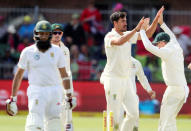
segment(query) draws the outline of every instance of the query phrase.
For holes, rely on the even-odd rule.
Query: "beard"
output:
[[[44,50],[44,51],[48,50],[51,46],[50,40],[45,41],[37,40],[36,41],[37,45],[36,43],[38,49],[40,50]]]

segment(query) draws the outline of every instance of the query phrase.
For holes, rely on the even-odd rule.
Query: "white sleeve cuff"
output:
[[[166,26],[166,25],[163,21],[163,24],[160,26],[163,30]]]

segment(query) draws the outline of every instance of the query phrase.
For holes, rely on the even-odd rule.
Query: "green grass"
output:
[[[74,115],[74,117],[73,118],[75,131],[102,131],[102,118],[100,114],[98,115],[91,115],[87,116],[83,115]],[[0,131],[24,131],[25,122],[26,118],[26,115],[18,115],[14,117],[10,117],[4,114],[0,114]],[[158,118],[151,118],[141,117],[139,131],[157,131],[158,123]],[[179,118],[178,117],[177,122],[178,131],[191,131],[191,119],[189,118]]]

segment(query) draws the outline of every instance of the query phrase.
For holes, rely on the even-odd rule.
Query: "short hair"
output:
[[[110,19],[113,24],[114,22],[115,20],[116,22],[121,18],[127,17],[125,16],[128,15],[124,12],[119,12],[121,11],[117,12],[113,12],[115,13],[111,14]]]

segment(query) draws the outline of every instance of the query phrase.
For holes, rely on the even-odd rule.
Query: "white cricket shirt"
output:
[[[28,71],[28,77],[29,85],[32,86],[44,87],[51,86],[62,86],[62,81],[60,80],[61,76],[59,72],[58,68],[62,68],[65,67],[65,60],[63,56],[64,55],[60,48],[57,46],[53,45],[45,52],[44,53],[39,51],[35,44],[28,47],[27,47],[22,51],[18,65],[18,67],[24,69]]]
[[[144,73],[141,63],[137,60],[135,58],[131,57],[132,62],[131,69],[131,77],[133,84],[134,91],[137,92],[136,83],[136,79],[135,81],[136,75],[139,81],[143,87],[148,93],[148,91],[152,91],[152,90],[147,79],[147,78]]]
[[[60,47],[62,50],[64,54],[66,62],[66,71],[69,77],[70,76],[71,77],[72,76],[70,66],[70,52],[68,48],[63,44],[65,43],[60,42]]]
[[[134,33],[136,34],[127,42],[122,45],[119,46],[115,45],[111,45],[111,41],[114,39],[116,39],[122,37],[121,35],[117,33],[113,28],[112,31],[107,33],[104,40],[106,56],[107,58],[107,62],[105,67],[104,70],[103,74],[108,77],[114,77],[112,76],[121,77],[127,77],[130,75],[131,59],[131,45],[132,43],[136,43],[138,37],[138,33]],[[125,32],[124,33],[124,34],[129,33],[129,31]]]
[[[162,72],[164,80],[167,86],[186,86],[187,84],[184,71],[184,60],[182,48],[180,46],[175,36],[172,32],[166,25],[164,22],[161,26],[161,27],[170,37],[170,41],[163,47],[159,49],[159,48],[153,45],[152,44],[147,37],[144,30],[141,30],[140,32],[143,43],[146,49],[152,53],[153,54],[161,58],[162,60]]]

